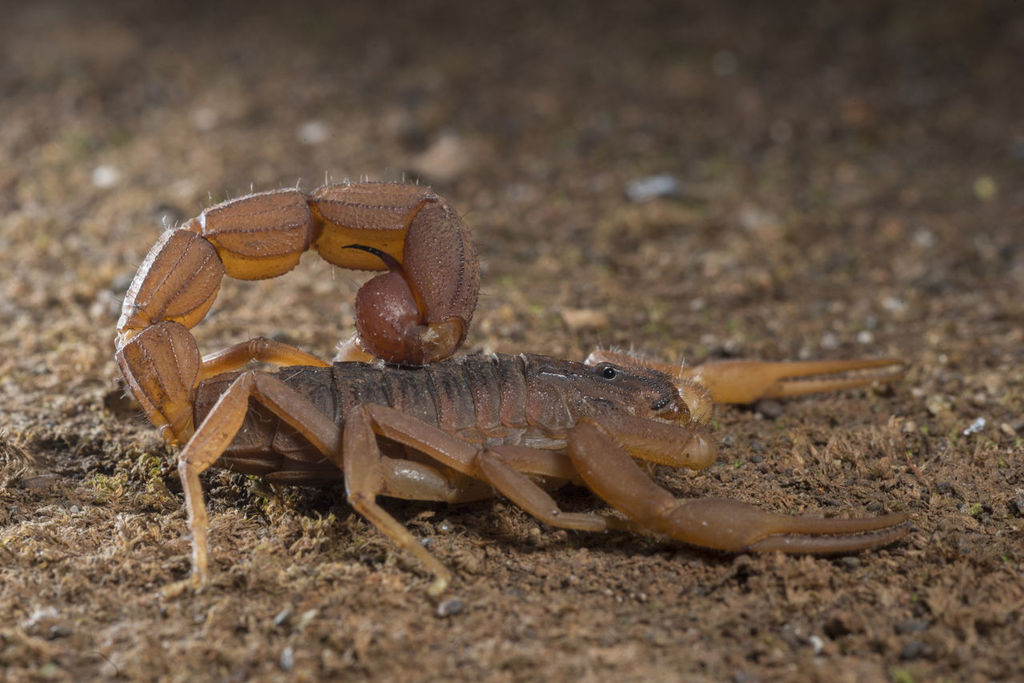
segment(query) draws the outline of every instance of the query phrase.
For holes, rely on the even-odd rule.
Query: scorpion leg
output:
[[[242,425],[248,406],[248,400],[253,382],[253,373],[245,373],[236,378],[214,406],[178,456],[178,469],[184,492],[189,527],[192,538],[192,573],[189,578],[166,587],[163,591],[164,597],[173,597],[189,587],[198,590],[208,582],[208,518],[199,475],[208,468],[220,457]]]
[[[434,501],[452,504],[458,504],[493,498],[493,488],[485,483],[439,464],[425,462],[421,459],[394,458],[381,454],[381,463],[384,470],[385,487],[381,495],[388,497],[419,501]]]
[[[734,552],[761,551],[826,554],[850,552],[891,543],[908,532],[908,515],[899,513],[870,518],[846,519],[794,517],[772,513],[737,501],[722,499],[679,500],[654,482],[636,463],[627,451],[616,444],[611,434],[592,420],[584,419],[571,430],[569,441],[569,455],[588,487],[637,525],[634,530],[648,530],[699,546]]]
[[[251,361],[269,363],[280,367],[293,366],[307,366],[328,367],[330,364],[294,346],[263,337],[256,337],[246,342],[242,342],[213,353],[203,356],[199,376],[199,381],[221,374],[238,370]]]
[[[347,339],[337,344],[335,356],[332,359],[333,362],[372,362],[378,358],[364,349],[360,344],[358,333],[351,336]]]
[[[556,480],[579,479],[572,466],[563,455],[520,446],[497,446],[490,448],[481,448],[387,406],[367,405],[362,408],[368,424],[376,433],[419,450],[452,469],[489,483],[514,503],[542,521],[553,526],[577,530],[602,531],[622,527],[616,519],[597,514],[563,512],[544,489],[525,473],[548,477]]]
[[[428,590],[430,595],[438,596],[446,589],[452,578],[451,572],[435,557],[397,520],[377,504],[376,496],[385,492],[386,484],[385,473],[375,435],[365,410],[355,410],[346,421],[343,439],[344,456],[342,464],[349,503],[372,524],[398,546],[420,560],[434,576],[435,580]]]
[[[271,375],[250,371],[238,376],[223,394],[191,437],[178,456],[178,468],[184,491],[192,540],[192,577],[168,587],[162,592],[167,597],[172,597],[188,587],[200,589],[208,581],[208,519],[199,476],[218,460],[242,426],[248,407],[250,397],[263,404],[306,437],[316,448],[325,453],[337,453],[339,448],[338,430],[331,419],[322,413],[304,397]]]
[[[421,561],[436,578],[430,593],[439,594],[450,580],[451,574],[408,530],[375,503],[375,496],[381,493],[392,494],[396,491],[429,499],[454,500],[479,495],[479,491],[454,486],[439,473],[417,463],[382,458],[372,431],[368,429],[356,410],[348,421],[342,438],[337,426],[310,401],[273,375],[252,371],[239,375],[222,395],[179,455],[179,474],[182,480],[192,536],[193,574],[189,579],[169,586],[163,593],[169,598],[188,588],[200,589],[209,578],[208,521],[199,475],[216,462],[240,429],[246,415],[250,397],[265,406],[309,440],[312,445],[343,470],[352,506],[400,547]]]
[[[452,580],[451,572],[435,557],[397,520],[375,501],[379,495],[453,502],[479,499],[483,491],[467,482],[461,482],[424,463],[383,457],[376,441],[379,433],[420,451],[455,471],[493,485],[515,502],[545,521],[568,528],[602,531],[611,527],[603,516],[561,513],[552,499],[534,482],[501,459],[502,453],[518,465],[555,479],[576,478],[567,459],[555,456],[548,458],[542,452],[531,449],[498,447],[495,452],[480,449],[465,441],[391,408],[377,405],[365,405],[350,412],[345,423],[340,451],[317,439],[310,424],[303,424],[295,409],[306,401],[273,376],[256,376],[262,387],[256,397],[307,437],[343,470],[349,504],[400,548],[419,560],[436,578],[428,590],[433,597],[441,594]]]
[[[474,459],[483,449],[465,440],[391,407],[380,405],[368,404],[361,408],[367,413],[375,433],[410,447],[438,462],[463,474],[480,479],[474,464]],[[554,479],[579,480],[566,456],[559,453],[519,446],[499,445],[487,449],[494,453],[500,453],[501,457],[524,472]]]

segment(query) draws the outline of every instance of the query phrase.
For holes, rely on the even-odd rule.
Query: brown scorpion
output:
[[[727,499],[677,499],[650,478],[637,461],[701,469],[717,457],[705,431],[714,402],[734,403],[864,386],[899,377],[903,363],[890,359],[793,363],[721,362],[684,369],[625,354],[600,350],[581,363],[533,355],[479,354],[448,358],[462,342],[475,304],[479,279],[476,257],[460,218],[440,197],[419,186],[364,183],[323,187],[309,195],[287,190],[247,196],[212,208],[177,229],[167,231],[149,253],[128,292],[118,327],[117,360],[133,394],[170,443],[185,443],[178,459],[192,534],[192,576],[168,592],[201,586],[208,580],[208,524],[199,475],[213,464],[288,484],[322,485],[344,480],[350,505],[398,546],[419,559],[435,578],[429,593],[440,594],[452,580],[449,570],[375,500],[379,496],[464,503],[499,493],[551,526],[588,531],[626,530],[659,535],[700,546],[734,552],[844,553],[891,543],[907,532],[908,514],[853,519],[791,517]],[[209,310],[223,274],[249,279],[282,275],[311,247],[337,266],[389,271],[370,280],[356,295],[357,335],[341,348],[342,361],[329,364],[293,347],[261,337],[202,358],[188,329]],[[567,482],[584,485],[622,514],[562,512],[548,491]],[[252,359],[282,366],[277,374],[244,368]]]

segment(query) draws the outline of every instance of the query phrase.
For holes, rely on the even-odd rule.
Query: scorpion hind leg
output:
[[[795,517],[773,513],[736,501],[721,499],[679,500],[653,481],[636,463],[630,455],[616,444],[609,433],[592,421],[584,420],[573,429],[569,441],[570,457],[588,487],[628,518],[636,531],[648,530],[699,546],[734,552],[765,551],[817,554],[845,553],[889,544],[909,532],[908,515],[899,513],[870,518],[850,519]]]
[[[451,582],[452,574],[407,528],[376,503],[376,497],[386,491],[387,475],[372,426],[365,410],[355,410],[347,419],[344,427],[342,453],[327,454],[333,460],[341,459],[340,466],[344,471],[348,500],[354,509],[399,547],[418,559],[435,578],[428,590],[429,595],[436,597],[443,593]]]
[[[247,371],[235,378],[198,427],[178,456],[178,469],[185,495],[189,529],[192,537],[192,573],[190,577],[166,587],[162,592],[164,598],[173,598],[189,589],[201,590],[209,579],[208,517],[199,476],[219,459],[242,426],[252,399],[265,406],[301,433],[324,454],[339,453],[338,430],[331,419],[324,415],[310,402],[274,376],[254,371]]]

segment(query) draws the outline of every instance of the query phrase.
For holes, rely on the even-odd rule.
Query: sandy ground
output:
[[[93,10],[47,2],[6,7],[0,33],[0,593],[0,664],[5,680],[339,678],[534,680],[1020,680],[1024,663],[1024,226],[1024,11],[1011,0],[980,3],[827,3],[750,10],[744,3],[643,3],[640,9],[584,3],[514,3],[472,10],[455,3],[390,3],[379,13],[339,3],[150,7],[129,1]],[[441,191],[473,227],[483,262],[483,294],[466,348],[580,357],[597,344],[641,347],[669,359],[903,357],[910,369],[900,385],[746,408],[722,407],[714,418],[722,457],[704,473],[659,471],[660,480],[679,496],[726,495],[784,512],[816,514],[912,512],[915,532],[887,549],[834,559],[713,554],[657,539],[552,531],[504,500],[457,506],[385,502],[458,576],[441,605],[424,595],[430,579],[348,508],[340,490],[273,489],[257,480],[217,470],[205,478],[212,517],[214,584],[202,594],[161,601],[158,588],[187,574],[188,542],[174,456],[123,393],[112,357],[113,330],[124,290],[163,225],[184,221],[212,203],[257,190],[362,178],[420,180]],[[257,335],[275,335],[324,356],[350,331],[359,273],[336,273],[310,255],[293,274],[267,282],[227,284],[196,335],[206,352]],[[604,509],[587,490],[556,494],[569,510]],[[666,193],[644,199],[635,182],[663,175]]]

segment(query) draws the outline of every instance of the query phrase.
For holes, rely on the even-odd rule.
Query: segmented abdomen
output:
[[[520,434],[529,427],[526,415],[527,388],[525,359],[521,356],[503,356],[479,353],[421,367],[371,366],[359,363],[339,363],[330,368],[336,395],[334,418],[337,424],[343,424],[345,417],[354,407],[364,404],[378,404],[387,405],[429,424],[457,434],[468,440],[481,443],[489,441],[517,441]]]
[[[481,445],[501,443],[557,448],[563,445],[562,437],[551,432],[571,420],[565,400],[545,391],[546,406],[529,408],[529,377],[538,374],[540,357],[482,354],[459,357],[421,367],[403,367],[357,363],[337,363],[330,367],[283,367],[277,376],[342,428],[347,416],[361,404],[389,405],[405,414]],[[327,484],[341,479],[341,471],[303,437],[259,403],[251,400],[243,425],[217,464],[242,473],[266,475],[273,481],[297,484]],[[194,406],[195,424],[199,424],[239,373],[228,373],[200,384]],[[537,426],[538,421],[549,425],[548,429]]]

